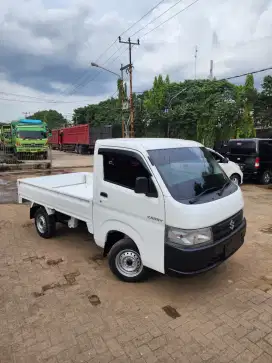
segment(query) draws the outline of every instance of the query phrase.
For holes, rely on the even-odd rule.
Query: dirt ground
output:
[[[26,206],[9,203],[0,205],[0,241],[1,245],[0,268],[0,363],[32,363],[122,362],[151,363],[155,362],[218,363],[230,362],[245,363],[272,363],[272,189],[244,184],[245,212],[248,224],[246,242],[242,248],[226,262],[210,272],[193,277],[176,278],[154,274],[149,281],[139,284],[128,284],[118,281],[111,273],[99,250],[86,230],[70,230],[64,226],[59,227],[57,237],[46,241],[38,237]]]
[[[92,166],[93,164],[93,155],[80,155],[75,153],[59,151],[57,150],[52,150],[52,167],[56,168],[79,167],[83,167]]]

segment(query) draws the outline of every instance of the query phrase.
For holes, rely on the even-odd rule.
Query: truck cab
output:
[[[47,125],[40,120],[32,120],[22,120],[12,123],[12,134],[13,146],[15,154],[20,155],[33,155],[47,159],[48,153],[48,132]]]
[[[77,226],[77,220],[83,220],[94,237],[95,243],[104,250],[104,256],[108,255],[109,265],[113,273],[124,281],[132,282],[144,279],[150,269],[163,273],[171,273],[182,275],[199,273],[215,267],[227,259],[243,245],[246,228],[246,221],[243,214],[244,201],[239,186],[231,182],[207,149],[202,145],[193,141],[169,139],[113,139],[96,141],[93,173],[80,173],[18,180],[18,193],[20,202],[28,201],[32,203],[30,215],[35,221],[37,230],[40,236],[48,238],[55,234],[55,223],[65,219],[70,228]]]

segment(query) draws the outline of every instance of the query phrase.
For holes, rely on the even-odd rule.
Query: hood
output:
[[[206,203],[189,205],[180,203],[171,197],[165,197],[165,201],[166,223],[168,226],[185,229],[195,229],[209,227],[218,223],[232,216],[244,208],[244,202],[241,190],[239,187],[237,191],[225,197]]]

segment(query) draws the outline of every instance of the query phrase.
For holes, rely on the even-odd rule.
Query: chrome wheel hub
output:
[[[140,274],[143,269],[143,265],[139,254],[136,252],[132,250],[123,250],[118,253],[115,260],[117,270],[123,275],[129,277],[134,277]]]
[[[46,229],[46,220],[44,216],[40,215],[37,219],[37,227],[40,233],[43,233],[41,234],[45,233]]]
[[[232,180],[233,183],[237,185],[239,185],[239,181],[237,177],[233,177]]]
[[[271,182],[270,181],[270,174],[269,173],[265,173],[264,177],[264,181],[267,183]]]

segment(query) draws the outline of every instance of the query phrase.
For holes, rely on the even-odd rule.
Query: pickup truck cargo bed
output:
[[[92,215],[90,205],[93,199],[93,174],[86,172],[77,172],[79,173],[74,173],[50,176],[45,176],[34,178],[19,179],[18,181],[19,201],[26,200],[52,209],[88,223],[88,228],[92,219]]]

